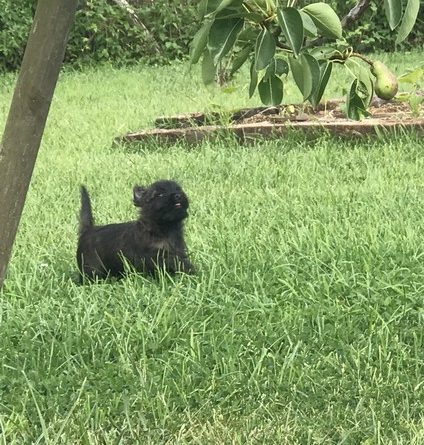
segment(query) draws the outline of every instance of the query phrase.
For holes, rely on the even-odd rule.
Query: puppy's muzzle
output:
[[[174,194],[174,207],[178,209],[183,207],[183,202],[182,204],[183,199],[183,195],[179,193],[175,193],[177,194]]]

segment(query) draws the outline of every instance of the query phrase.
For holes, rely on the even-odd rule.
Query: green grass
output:
[[[202,88],[195,74],[187,74],[185,64],[162,68],[102,69],[63,73],[59,82],[20,227],[6,285],[0,294],[0,443],[97,444],[305,444],[420,445],[424,443],[424,263],[423,259],[424,157],[421,138],[412,134],[362,141],[343,141],[323,136],[311,141],[298,136],[241,147],[230,138],[192,148],[179,145],[169,148],[157,146],[117,147],[110,143],[116,135],[150,126],[155,116],[220,107],[226,109],[258,104],[257,97],[247,102],[245,94],[228,94]],[[186,232],[198,276],[155,280],[134,275],[120,282],[80,287],[74,283],[79,183],[86,183],[92,195],[96,220],[101,224],[135,217],[130,195],[133,183],[148,183],[163,176],[180,180],[192,202]],[[13,84],[13,76],[1,78],[0,124],[4,123]],[[408,59],[394,55],[400,73],[420,59],[418,54]],[[343,87],[335,79],[330,95]],[[286,96],[295,100],[297,96],[289,89]]]

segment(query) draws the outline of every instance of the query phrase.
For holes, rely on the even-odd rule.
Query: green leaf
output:
[[[202,20],[207,13],[208,1],[209,0],[201,0],[199,1],[198,10],[198,15],[201,20]]]
[[[231,8],[239,8],[242,6],[243,2],[243,0],[223,0],[221,4],[218,8],[217,11],[220,11],[228,6]]]
[[[192,42],[191,49],[191,53],[190,62],[193,64],[197,63],[203,53],[207,43],[209,33],[212,23],[211,21],[206,21],[203,25],[195,35]]]
[[[420,79],[424,77],[424,67],[419,67],[414,70],[406,73],[400,76],[398,79],[399,82],[402,83],[417,84],[420,80]]]
[[[213,58],[215,65],[229,52],[236,42],[238,34],[242,28],[244,20],[240,18],[229,19],[215,20],[210,29],[209,35],[208,48]]]
[[[241,15],[243,17],[247,20],[252,22],[259,23],[263,21],[264,19],[264,18],[261,14],[254,12],[242,12]]]
[[[288,43],[296,56],[298,55],[302,46],[303,42],[303,23],[302,18],[300,14],[297,9],[290,7],[285,8],[281,8],[277,10],[277,15],[279,24],[285,36]]]
[[[231,18],[242,18],[243,16],[243,12],[241,8],[232,6],[230,7],[229,7],[219,11],[219,12],[215,13],[215,19],[217,20],[221,20]]]
[[[320,77],[318,85],[315,91],[311,96],[310,101],[315,108],[320,102],[331,75],[333,64],[332,62],[320,61],[319,64],[320,73]]]
[[[276,43],[274,37],[265,27],[258,36],[256,41],[255,52],[255,68],[257,72],[267,67],[272,60],[274,56],[276,47]]]
[[[395,43],[398,44],[405,40],[413,28],[417,18],[420,7],[420,0],[408,0],[408,2],[399,28],[397,37]]]
[[[402,92],[398,94],[397,93],[395,100],[398,102],[405,102],[409,101],[410,98],[413,93],[409,92]]]
[[[289,68],[288,64],[285,60],[280,58],[276,58],[275,61],[275,74],[278,76],[280,76],[284,74],[288,74],[289,70]]]
[[[310,97],[318,87],[320,76],[320,69],[317,60],[309,54],[303,54],[297,59],[290,56],[289,58],[289,62],[293,77],[297,86],[303,95],[303,100],[309,99]]]
[[[352,83],[346,99],[346,111],[348,118],[355,120],[359,120],[364,117],[368,116],[369,114],[366,109],[366,107],[362,99],[357,92],[358,86],[360,83],[356,78]]]
[[[278,59],[273,59],[267,68],[264,77],[276,76],[280,76],[284,74],[288,74],[289,70],[289,68],[288,63],[284,60],[280,58],[276,58]]]
[[[238,42],[242,45],[246,43],[255,42],[259,34],[259,30],[249,25],[247,25],[244,30],[239,33],[238,38]]]
[[[214,63],[213,58],[209,51],[205,50],[203,54],[202,65],[202,79],[204,84],[206,85],[210,84],[214,82],[217,70],[217,68],[215,64]]]
[[[258,76],[257,72],[255,68],[255,62],[253,59],[250,69],[250,78],[249,93],[249,97],[250,99],[253,95],[257,86],[258,82]]]
[[[304,85],[304,70],[302,64],[301,59],[296,59],[293,57],[289,56],[288,60],[291,72],[294,80],[297,86],[302,93],[303,95]]]
[[[370,84],[368,78],[364,83],[359,77],[356,90],[358,95],[362,100],[366,108],[368,107],[371,102],[372,97],[373,95],[373,91],[374,91],[372,83]]]
[[[273,75],[265,77],[259,82],[258,89],[261,100],[264,105],[271,105],[275,106],[280,104],[283,98],[283,82],[278,76]]]
[[[368,67],[362,66],[364,65],[357,63],[355,60],[347,59],[344,65],[358,81],[358,86],[357,90],[359,91],[360,87],[365,91],[362,98],[366,107],[368,107],[372,99],[374,91],[374,78],[371,73]]]
[[[241,0],[207,0],[207,3],[203,0],[201,0],[201,5],[199,5],[199,9],[203,12],[204,12],[204,15],[209,14],[216,13],[230,6],[235,7],[241,6],[242,2]],[[204,3],[206,3],[206,7],[205,5]]]
[[[264,17],[264,18],[269,16],[271,12],[271,11],[275,10],[275,5],[273,1],[271,0],[248,0],[246,2],[250,8],[253,7],[253,9],[257,10],[261,11],[260,12]]]
[[[305,99],[308,100],[314,94],[317,89],[319,85],[320,77],[320,67],[318,62],[311,54],[305,54],[301,57],[304,61],[302,63],[306,64],[308,68],[306,70],[310,76],[310,81],[311,85],[310,89],[310,93],[306,94]]]
[[[201,6],[202,10],[203,10],[205,15],[210,14],[218,10],[219,6],[223,3],[224,3],[224,5],[228,3],[228,1],[223,2],[222,0],[207,0],[204,5]]]
[[[329,5],[325,3],[319,2],[320,3],[315,3],[305,6],[302,10],[310,16],[314,23],[323,35],[332,38],[340,39],[342,36],[342,28],[341,23],[339,18],[333,9]]]
[[[306,36],[311,37],[316,37],[318,32],[317,28],[310,16],[303,11],[301,9],[299,12],[301,16],[302,19],[304,32]]]
[[[420,114],[421,109],[421,105],[424,101],[424,97],[417,94],[411,94],[410,98],[409,99],[409,104],[411,108],[412,113],[415,117],[419,117],[421,113]]]
[[[391,30],[393,30],[397,27],[400,22],[402,15],[402,0],[384,0],[384,7],[386,16]]]
[[[235,56],[232,65],[231,71],[231,75],[238,71],[245,62],[251,53],[253,49],[253,45],[249,44],[251,45],[247,45],[240,50]]]
[[[327,59],[327,61],[330,57],[339,55],[341,60],[342,56],[341,52],[334,48],[330,46],[318,46],[313,48],[312,47],[309,51],[309,52],[312,56],[318,59]]]

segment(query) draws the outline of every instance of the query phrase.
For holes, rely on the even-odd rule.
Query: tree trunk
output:
[[[39,0],[27,44],[0,147],[0,289],[3,283],[33,170],[58,76],[62,64],[69,31],[74,19],[78,0]]]

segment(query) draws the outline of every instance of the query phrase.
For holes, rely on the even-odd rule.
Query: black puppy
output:
[[[81,187],[81,202],[79,240],[77,252],[77,261],[82,281],[84,275],[92,280],[109,276],[121,277],[125,272],[125,261],[138,272],[152,274],[156,272],[158,268],[163,269],[170,273],[181,271],[187,273],[194,273],[194,269],[188,257],[183,231],[183,221],[188,215],[188,209],[189,205],[187,196],[176,182],[167,180],[160,180],[148,187],[135,186],[133,192],[133,199],[136,206],[141,208],[139,220],[123,223],[95,227],[89,194],[84,186]]]

